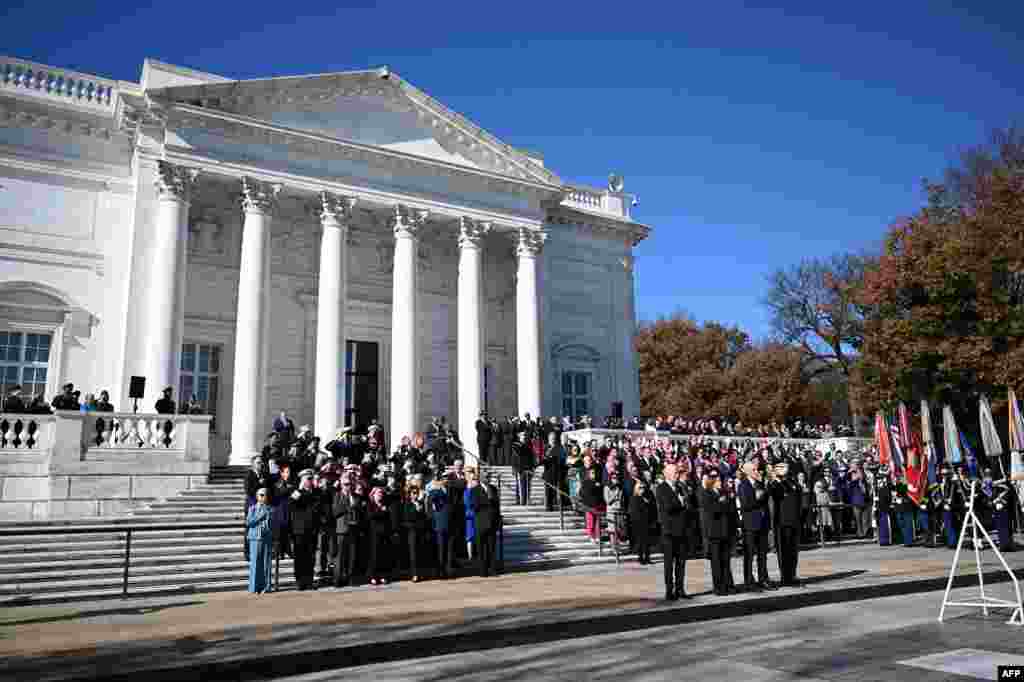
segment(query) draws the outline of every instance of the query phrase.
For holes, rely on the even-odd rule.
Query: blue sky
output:
[[[79,4],[10,3],[0,16],[0,51],[13,56],[125,80],[138,80],[145,56],[237,78],[325,72],[385,65],[511,144],[543,152],[548,165],[564,179],[603,186],[609,171],[624,174],[627,191],[640,194],[635,217],[653,227],[653,236],[637,248],[638,314],[645,319],[683,309],[698,319],[737,323],[759,338],[767,332],[767,318],[760,304],[766,274],[803,258],[877,246],[888,224],[921,205],[921,177],[937,177],[959,147],[983,140],[991,128],[1024,121],[1022,2],[954,3],[931,2],[787,3],[785,10],[758,3],[529,3],[335,3],[308,1],[293,5],[178,1],[151,4],[112,0]]]

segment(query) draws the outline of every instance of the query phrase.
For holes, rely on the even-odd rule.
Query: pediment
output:
[[[185,85],[161,89],[149,93],[162,99],[229,112],[286,128],[310,132],[341,140],[354,142],[530,181],[561,186],[561,181],[534,159],[499,140],[386,69],[331,74]]]

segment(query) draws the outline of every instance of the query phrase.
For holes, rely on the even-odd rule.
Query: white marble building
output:
[[[545,166],[539,155],[513,148],[386,69],[239,81],[147,60],[139,83],[121,82],[3,57],[0,61],[0,381],[52,398],[62,383],[71,381],[85,393],[108,389],[118,410],[129,410],[129,378],[146,376],[146,412],[165,385],[175,386],[176,400],[194,392],[215,417],[215,430],[233,462],[246,462],[280,408],[327,435],[341,424],[379,418],[396,438],[424,428],[434,414],[457,422],[469,444],[477,412],[609,415],[619,401],[626,416],[639,411],[638,369],[631,343],[635,325],[632,249],[649,231],[630,217],[633,200],[616,181],[603,190],[569,184]]]

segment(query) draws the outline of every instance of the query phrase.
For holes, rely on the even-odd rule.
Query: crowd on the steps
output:
[[[754,589],[769,587],[764,555],[773,548],[780,557],[784,584],[796,584],[798,546],[839,536],[876,537],[880,545],[955,545],[969,496],[970,473],[978,475],[978,511],[1003,549],[1011,549],[1018,501],[1014,487],[992,477],[992,470],[941,469],[926,490],[915,490],[900,473],[879,465],[874,451],[854,454],[777,441],[720,441],[700,435],[679,440],[648,431],[577,443],[559,419],[511,418],[509,454],[494,455],[488,416],[483,412],[477,422],[479,469],[463,465],[467,452],[443,416],[389,450],[383,427],[374,420],[362,435],[342,428],[324,445],[308,425],[298,429],[283,411],[275,420],[260,457],[254,458],[246,483],[248,529],[245,550],[251,565],[250,589],[256,593],[270,590],[270,560],[277,555],[294,557],[296,581],[301,590],[323,585],[384,584],[403,574],[414,580],[455,575],[460,568],[490,575],[497,571],[496,542],[501,523],[500,492],[486,470],[494,461],[512,464],[517,505],[531,503],[536,472],[542,474],[544,507],[584,516],[586,533],[595,544],[607,537],[618,551],[635,553],[642,564],[650,563],[651,547],[659,544],[665,557],[667,597],[685,596],[681,574],[686,558],[703,557],[711,561],[716,594],[736,590],[727,557],[744,555],[744,586]]]
[[[276,420],[260,457],[254,457],[246,481],[247,536],[245,552],[250,564],[250,592],[271,592],[271,563],[274,556],[293,556],[296,583],[300,591],[322,586],[344,587],[366,581],[372,585],[383,585],[404,574],[415,583],[427,577],[449,578],[461,570],[474,570],[486,577],[497,572],[498,533],[501,521],[500,493],[488,472],[466,465],[455,434],[446,428],[433,433],[429,443],[423,433],[406,439],[390,453],[385,446],[383,428],[374,421],[363,436],[346,427],[324,446],[307,425],[295,431],[294,424],[283,412]]]

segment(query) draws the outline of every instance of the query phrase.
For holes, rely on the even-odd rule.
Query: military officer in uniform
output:
[[[800,587],[801,583],[797,578],[801,513],[801,491],[794,479],[789,463],[782,459],[770,471],[769,491],[776,506],[775,518],[778,529],[778,555],[782,586]]]

